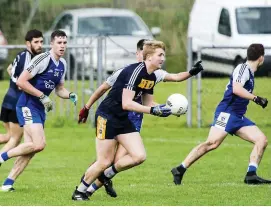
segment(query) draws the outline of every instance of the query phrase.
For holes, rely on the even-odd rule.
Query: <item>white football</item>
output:
[[[181,94],[177,94],[177,93],[169,96],[166,103],[166,107],[170,108],[173,115],[179,116],[185,114],[187,112],[188,108],[188,102],[187,98],[183,95]]]

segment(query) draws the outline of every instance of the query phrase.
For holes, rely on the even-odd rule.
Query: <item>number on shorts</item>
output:
[[[98,116],[97,121],[97,138],[100,139],[105,139],[106,127],[106,125],[107,119],[104,118],[100,116]]]
[[[230,115],[229,113],[221,112],[218,117],[215,124],[216,127],[221,129],[225,130],[227,123],[229,119]]]

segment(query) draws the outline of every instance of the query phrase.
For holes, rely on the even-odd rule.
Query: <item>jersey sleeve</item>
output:
[[[65,59],[63,58],[60,59],[64,66],[64,71],[60,81],[60,83],[64,83],[65,82],[65,78],[67,69],[67,64]]]
[[[44,53],[43,53],[33,58],[30,63],[26,68],[26,69],[33,77],[37,74],[39,74],[43,72],[47,67],[49,63],[50,59],[50,53],[48,52]]]
[[[164,70],[161,69],[157,70],[154,72],[156,76],[156,84],[160,82],[164,81],[166,75],[169,74]]]
[[[106,79],[106,83],[112,87],[117,79],[119,75],[122,71],[124,68],[121,68],[117,70]]]
[[[246,64],[240,64],[242,65],[238,65],[234,70],[233,75],[233,82],[241,83],[244,86],[247,80],[248,81],[250,77],[248,66],[247,68]]]
[[[16,83],[17,81],[18,75],[19,77],[18,68],[18,64],[20,60],[20,55],[18,54],[14,60],[12,64],[11,73],[11,80]]]
[[[136,90],[137,85],[139,85],[141,81],[141,76],[143,75],[140,75],[140,71],[144,68],[144,64],[142,64],[144,63],[140,64],[133,70],[128,67],[129,68],[124,69],[125,77],[125,83],[124,88],[134,91]]]

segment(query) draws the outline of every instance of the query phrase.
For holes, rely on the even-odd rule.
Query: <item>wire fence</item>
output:
[[[246,61],[246,53],[247,47],[240,46],[232,47],[222,46],[204,47],[198,48],[196,56],[192,51],[192,41],[191,37],[188,41],[188,70],[196,60],[203,60],[204,73],[199,73],[195,79],[189,79],[187,86],[187,94],[189,102],[189,109],[187,115],[187,124],[191,127],[195,122],[198,127],[209,127],[213,120],[213,115],[210,111],[214,112],[217,105],[221,101],[230,77],[234,69],[237,65]],[[263,65],[255,72],[255,88],[253,92],[254,93],[267,98],[270,96],[269,84],[270,74],[271,47],[265,47],[265,60]],[[256,104],[249,104],[247,115],[250,116],[256,120],[258,120],[257,124],[263,126],[269,125],[267,115],[270,111],[268,107],[264,110],[260,110]],[[253,112],[257,110],[257,114]]]

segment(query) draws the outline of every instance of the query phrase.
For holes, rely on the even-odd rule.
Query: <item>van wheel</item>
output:
[[[234,62],[234,68],[238,65],[244,63],[244,61],[241,57],[237,57]]]
[[[0,68],[0,80],[3,80],[4,76],[3,78],[4,74],[4,70],[3,69],[1,70]]]

